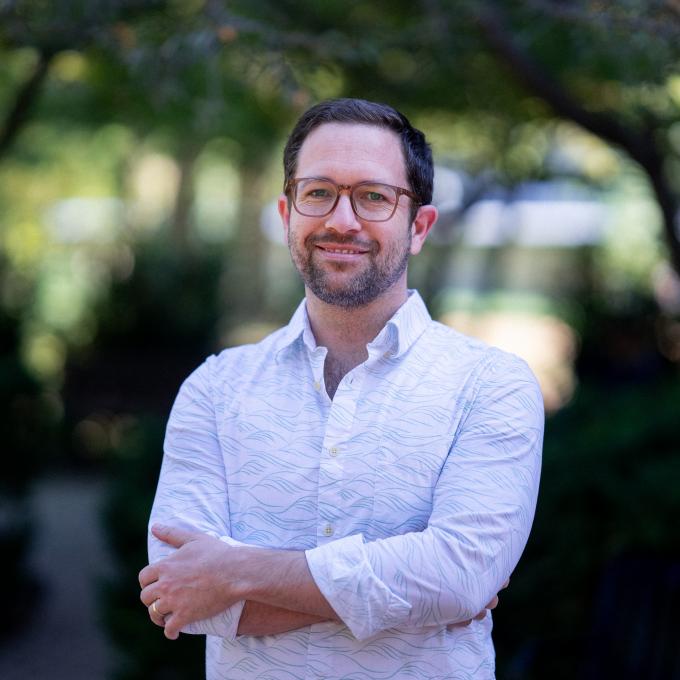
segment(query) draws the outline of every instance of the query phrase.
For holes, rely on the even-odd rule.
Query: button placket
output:
[[[326,353],[326,349],[322,347],[318,347],[313,350],[308,349],[308,353],[310,365],[312,372],[312,385],[314,390],[319,393],[323,391],[323,369]]]
[[[354,401],[349,390],[343,389],[337,391],[331,403],[324,435],[323,448],[320,452],[319,521],[317,532],[319,544],[324,544],[342,535],[343,516],[345,503],[342,495],[345,483],[344,456],[339,455],[344,451],[343,444],[351,436]]]

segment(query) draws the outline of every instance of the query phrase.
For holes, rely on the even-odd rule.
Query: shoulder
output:
[[[482,340],[468,336],[433,319],[429,324],[419,340],[420,349],[429,351],[440,361],[451,361],[457,364],[496,365],[511,365],[518,362],[523,364],[523,360],[515,355],[490,345]]]
[[[458,373],[462,370],[477,384],[494,383],[498,382],[506,384],[511,383],[528,384],[537,389],[538,384],[532,370],[523,358],[460,332],[437,321],[432,321],[422,337],[422,347],[438,365],[442,373],[454,372]]]
[[[245,380],[252,381],[262,371],[270,370],[271,365],[275,363],[278,354],[285,345],[286,333],[286,326],[275,331],[257,343],[242,345],[225,349],[215,354],[209,356],[186,378],[185,385],[201,385],[210,390],[220,390],[225,384],[230,385],[234,388]]]

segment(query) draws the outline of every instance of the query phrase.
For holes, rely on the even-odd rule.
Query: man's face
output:
[[[421,240],[417,238],[414,247],[413,230],[409,221],[410,199],[401,195],[395,214],[386,222],[373,222],[362,220],[353,213],[348,192],[343,192],[333,212],[323,217],[308,217],[301,215],[282,196],[279,205],[293,262],[300,273],[306,286],[313,294],[326,303],[348,308],[352,308],[368,304],[390,289],[401,287],[406,291],[406,269],[409,255],[420,250]],[[359,182],[372,181],[408,188],[400,139],[392,132],[374,125],[327,123],[313,130],[303,144],[298,157],[296,177],[319,177],[329,179],[338,184],[352,185]]]

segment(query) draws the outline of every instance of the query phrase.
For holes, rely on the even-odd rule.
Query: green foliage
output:
[[[31,482],[36,478],[53,452],[54,439],[57,433],[58,418],[40,384],[30,376],[19,357],[15,322],[0,308],[0,430],[2,434],[3,469],[0,478],[0,595],[6,615],[0,624],[0,637],[4,637],[13,627],[23,624],[30,613],[33,600],[38,594],[33,576],[27,569],[26,561],[34,528],[34,523],[29,504]]]
[[[169,372],[176,382],[175,391],[187,372],[213,349],[215,323],[220,318],[217,280],[224,253],[200,251],[189,257],[155,241],[138,250],[133,271],[129,277],[114,284],[109,298],[98,313],[100,324],[96,347],[107,365],[112,360],[120,362],[120,372],[130,371],[126,366],[133,357],[144,357],[143,374],[139,378],[133,401],[156,411],[160,401],[168,401],[174,394],[159,398]],[[115,675],[117,680],[167,680],[203,676],[204,637],[182,635],[178,641],[167,641],[161,630],[153,625],[139,599],[138,571],[147,564],[146,529],[162,457],[165,413],[149,417],[139,410],[120,423],[108,455],[110,463],[110,490],[104,513],[105,531],[116,562],[116,576],[102,586],[101,597],[106,629],[119,651],[120,662]],[[97,362],[93,360],[87,379],[96,381]],[[222,310],[228,318],[229,302]]]
[[[676,528],[680,507],[680,447],[677,436],[677,419],[680,389],[676,374],[646,386],[632,385],[614,391],[608,386],[589,385],[582,388],[571,405],[547,422],[544,452],[544,463],[538,508],[529,545],[496,614],[495,636],[500,678],[542,679],[546,677],[561,679],[579,677],[597,614],[595,607],[602,576],[609,565],[618,558],[639,555],[652,556],[675,563],[680,562],[680,540]],[[617,616],[614,610],[599,613],[608,618]]]
[[[98,311],[99,329],[97,344],[99,348],[134,348],[138,350],[175,348],[191,352],[199,359],[211,350],[215,325],[222,311],[227,317],[229,313],[229,299],[227,294],[221,299],[217,283],[226,253],[204,249],[189,256],[178,252],[155,239],[137,249],[133,271],[129,276],[113,283],[110,294]]]
[[[95,41],[105,39],[108,32],[117,22],[136,19],[148,12],[162,11],[165,4],[164,0],[7,0],[0,5],[0,46],[4,43],[17,46],[37,46],[43,52],[56,52],[67,49],[78,49]]]
[[[55,432],[57,418],[49,399],[38,382],[28,373],[18,353],[16,330],[13,320],[0,311],[0,419],[3,436],[3,473],[0,479],[0,494],[21,497],[28,491],[30,483],[49,458],[50,444]]]
[[[139,597],[138,571],[148,563],[146,547],[146,529],[161,461],[164,427],[164,419],[142,418],[129,427],[114,453],[109,497],[105,508],[104,521],[112,552],[116,560],[116,576],[103,586],[102,597],[105,626],[118,649],[121,662],[115,673],[116,680],[166,680],[202,677],[204,666],[204,637],[181,635],[177,641],[170,641],[165,638],[161,629],[153,625]]]

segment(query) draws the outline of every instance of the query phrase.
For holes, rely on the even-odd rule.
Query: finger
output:
[[[474,616],[474,620],[480,621],[484,619],[486,616],[489,608],[487,607]]]
[[[144,588],[154,582],[158,580],[158,572],[157,568],[153,565],[148,565],[139,572],[138,578],[139,582],[141,588]]]
[[[161,541],[179,549],[183,545],[191,541],[195,540],[202,535],[200,533],[176,527],[169,527],[164,525],[156,524],[151,527],[152,534]]]
[[[148,607],[148,613],[150,618],[154,624],[160,627],[165,627],[165,620],[170,614],[163,613],[162,609],[158,608],[157,600]],[[154,608],[154,603],[156,605]]]
[[[508,587],[510,583],[510,577],[507,578],[505,582],[501,585],[500,590],[504,589]]]
[[[485,605],[485,610],[492,610],[496,608],[499,602],[499,600],[498,595],[494,596],[490,602]],[[484,612],[479,612],[482,613]]]
[[[465,627],[471,624],[472,620],[473,619],[469,619],[467,620],[450,624],[447,625],[447,629],[450,631],[454,630],[456,628],[460,628]]]
[[[171,613],[165,617],[165,627],[164,633],[165,637],[171,640],[175,640],[178,638],[182,625],[175,615]]]
[[[140,599],[144,605],[148,607],[152,605],[152,603],[159,599],[160,595],[158,588],[155,583],[143,589],[140,594]]]

